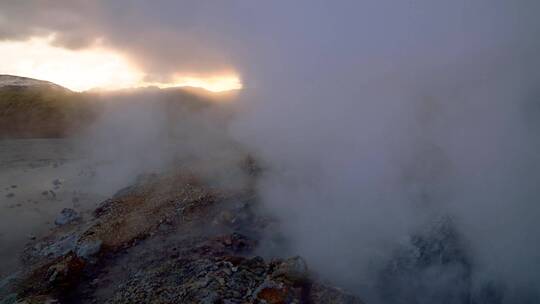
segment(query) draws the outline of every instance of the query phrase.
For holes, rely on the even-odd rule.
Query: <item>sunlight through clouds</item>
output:
[[[111,90],[147,86],[156,86],[162,88],[168,87],[185,86],[197,87],[216,92],[239,89],[242,87],[239,77],[233,74],[215,75],[201,77],[187,76],[176,76],[172,82],[166,83],[144,82],[145,74],[120,53],[98,46],[80,50],[72,50],[52,45],[53,37],[35,37],[25,41],[0,41],[0,73],[27,77],[50,81],[66,87],[75,91],[84,91],[92,89]]]

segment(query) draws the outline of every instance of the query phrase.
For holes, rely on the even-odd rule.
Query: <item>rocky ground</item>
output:
[[[30,239],[42,237],[49,229],[54,227],[54,220],[64,207],[75,209],[82,213],[89,212],[94,209],[96,204],[107,197],[93,189],[93,172],[90,167],[85,166],[84,156],[70,140],[64,139],[17,139],[19,140],[0,140],[0,279],[15,270],[19,264],[18,257],[24,246]]]
[[[148,89],[113,93],[109,96],[75,93],[37,81],[2,75],[0,93],[0,117],[2,122],[0,150],[0,304],[25,303],[362,303],[356,297],[319,281],[302,258],[276,255],[264,258],[261,243],[263,236],[277,234],[277,223],[260,210],[254,188],[260,170],[253,159],[225,133],[229,110],[220,103],[210,102],[230,98],[177,89],[160,90]],[[73,129],[85,136],[61,138]],[[96,108],[87,108],[97,100],[103,102]],[[138,175],[142,172],[161,172],[157,174]]]
[[[133,186],[123,189],[111,198],[104,201],[90,214],[81,214],[70,208],[62,210],[56,219],[56,227],[49,234],[31,241],[24,250],[22,270],[2,280],[0,288],[1,303],[362,303],[359,299],[341,290],[319,282],[301,257],[287,257],[264,259],[258,255],[258,241],[274,224],[272,219],[258,211],[256,195],[249,185],[240,189],[226,189],[210,186],[187,170],[158,175],[141,176]],[[255,179],[256,171],[248,161],[244,169]]]

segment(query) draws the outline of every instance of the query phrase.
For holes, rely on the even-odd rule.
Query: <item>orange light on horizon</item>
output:
[[[200,88],[215,92],[242,89],[242,84],[239,77],[232,72],[224,74],[201,76],[177,76],[172,82],[156,83],[144,81],[146,74],[129,61],[125,56],[113,50],[97,46],[79,50],[72,50],[52,45],[54,35],[46,37],[36,37],[26,41],[0,41],[0,74],[9,74],[49,81],[58,84],[75,91],[84,91],[93,89],[112,90],[150,86],[156,86],[162,88],[187,86]]]
[[[175,77],[173,81],[169,83],[149,82],[143,84],[147,86],[156,86],[160,88],[181,87],[193,87],[202,88],[209,91],[214,92],[221,92],[242,89],[242,84],[240,78],[234,74],[226,74],[214,76],[179,76]]]

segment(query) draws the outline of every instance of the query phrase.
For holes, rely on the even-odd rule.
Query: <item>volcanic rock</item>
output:
[[[55,222],[56,225],[60,226],[68,224],[78,220],[82,217],[74,210],[70,208],[64,208],[56,219]]]
[[[268,226],[259,224],[266,221],[255,211],[252,192],[240,189],[233,192],[208,187],[190,174],[173,174],[149,178],[105,201],[95,210],[92,218],[57,227],[47,236],[34,242],[26,251],[24,257],[26,268],[10,292],[17,292],[17,299],[35,299],[42,296],[65,303],[237,303],[362,303],[359,299],[339,290],[316,281],[309,273],[305,261],[300,257],[267,261],[255,254],[259,238]],[[64,211],[69,219],[72,211]],[[243,219],[232,222],[233,217]]]

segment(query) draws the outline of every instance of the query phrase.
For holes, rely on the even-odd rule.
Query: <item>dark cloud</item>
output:
[[[145,70],[155,80],[162,80],[176,72],[195,73],[207,73],[228,71],[232,69],[232,63],[227,54],[229,50],[226,45],[220,45],[220,32],[218,16],[207,14],[208,10],[197,1],[188,1],[180,3],[171,1],[157,3],[142,1],[54,1],[44,0],[40,1],[14,1],[0,3],[0,39],[24,40],[30,37],[54,34],[54,45],[75,49],[88,48],[98,41],[125,53]]]
[[[259,66],[262,58],[276,68],[289,65],[283,61],[272,61],[271,57],[294,56],[306,65],[314,67],[326,62],[331,69],[351,68],[358,64],[365,66],[377,60],[376,66],[392,66],[392,61],[409,56],[423,56],[425,61],[434,56],[457,56],[463,49],[484,48],[497,43],[507,42],[514,34],[516,39],[530,33],[535,24],[533,13],[536,5],[530,2],[510,3],[502,1],[460,1],[456,3],[432,3],[428,1],[366,1],[359,3],[352,1],[333,3],[322,1],[273,1],[269,3],[252,3],[248,1],[215,2],[201,1],[122,1],[42,0],[3,1],[0,5],[0,39],[21,39],[55,32],[55,44],[70,48],[85,48],[98,40],[129,55],[149,73],[150,77],[161,78],[178,71],[197,73],[222,71],[235,67],[245,70]]]

